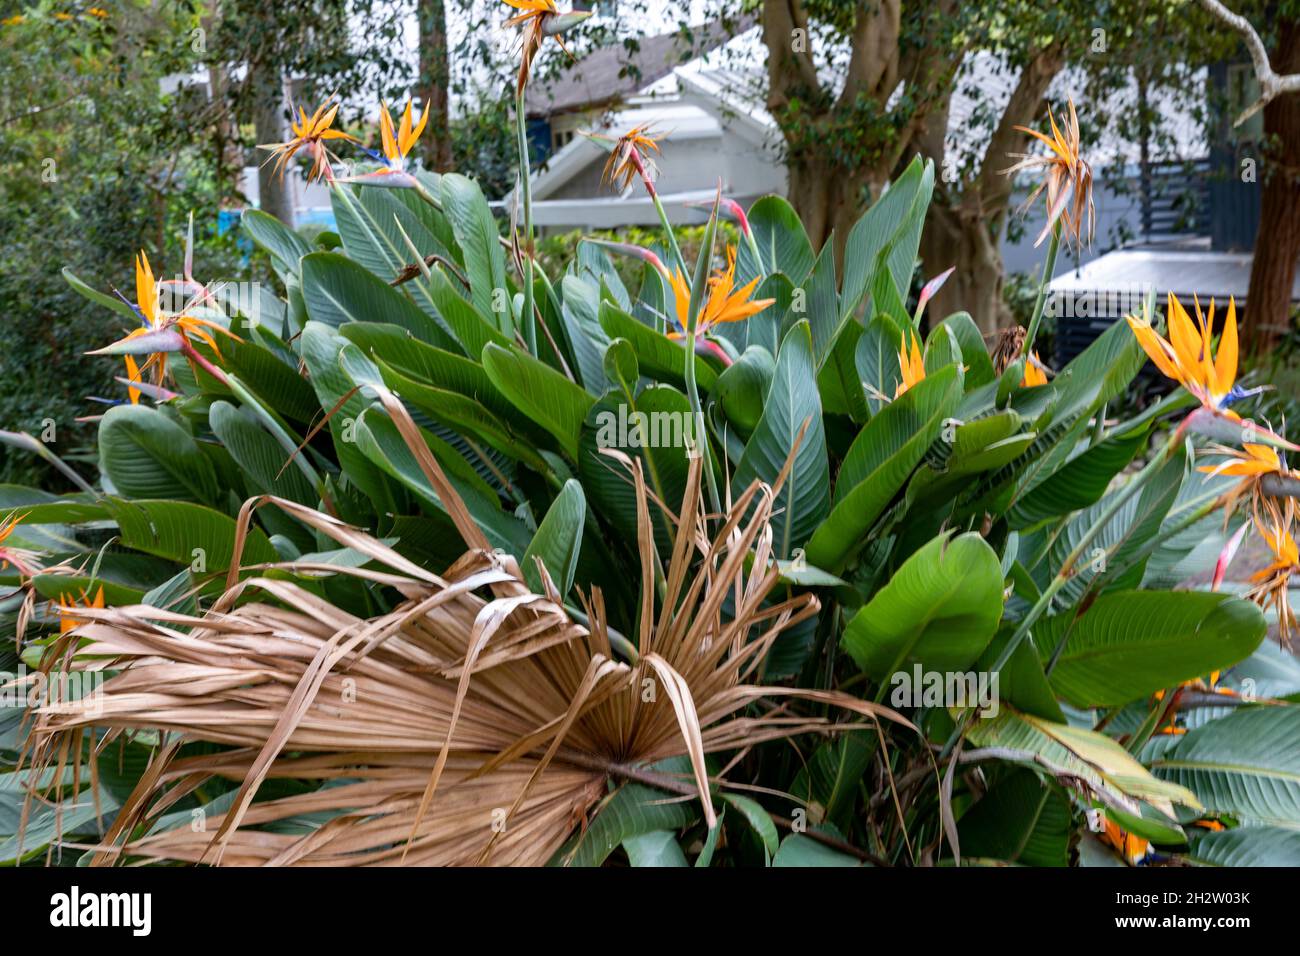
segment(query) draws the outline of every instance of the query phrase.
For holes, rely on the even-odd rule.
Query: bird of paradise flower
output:
[[[131,331],[123,338],[103,348],[86,353],[93,355],[149,356],[143,364],[137,368],[133,377],[128,364],[128,383],[133,378],[142,378],[142,373],[152,370],[155,385],[161,385],[168,375],[167,361],[170,354],[180,352],[192,363],[202,368],[218,380],[225,381],[224,373],[196,351],[191,340],[196,339],[220,354],[213,331],[239,342],[239,337],[217,322],[184,313],[167,313],[160,308],[158,289],[147,255],[141,250],[136,260],[136,286],[137,302],[134,307],[142,320],[142,326]]]

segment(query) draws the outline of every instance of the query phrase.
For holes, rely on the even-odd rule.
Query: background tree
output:
[[[1289,0],[1244,5],[1237,12],[1214,0],[1201,0],[1217,27],[1227,26],[1238,33],[1254,65],[1261,96],[1248,113],[1262,106],[1264,136],[1260,146],[1262,182],[1261,215],[1255,245],[1248,293],[1244,339],[1247,350],[1258,356],[1273,351],[1282,335],[1291,327],[1293,287],[1297,261],[1300,257],[1300,172],[1295,159],[1300,150],[1300,45],[1300,2]]]
[[[452,161],[452,143],[450,133],[450,94],[451,72],[449,59],[445,0],[417,0],[417,12],[419,31],[419,77],[418,92],[430,113],[424,147],[425,167],[440,171],[450,168]]]
[[[53,436],[52,450],[73,461],[92,446],[95,425],[77,420],[103,410],[86,396],[117,397],[123,391],[113,380],[122,367],[84,357],[82,344],[122,332],[120,323],[90,309],[59,273],[63,264],[98,288],[128,285],[132,256],[146,247],[161,275],[176,270],[187,212],[199,209],[196,267],[203,275],[241,276],[234,238],[217,236],[213,227],[218,191],[204,137],[195,135],[205,98],[192,86],[161,81],[192,73],[197,58],[190,44],[200,23],[197,4],[127,0],[73,15],[55,3],[31,4],[16,14],[8,4],[0,26],[0,237],[0,413],[0,428]],[[0,445],[0,482],[29,481],[45,484],[48,477],[37,460]]]
[[[1016,127],[1045,128],[1048,105],[1063,112],[1068,97],[1075,98],[1086,133],[1095,142],[1107,133],[1139,151],[1158,140],[1162,118],[1139,96],[1126,99],[1124,110],[1107,110],[1109,98],[1140,83],[1147,92],[1160,86],[1166,103],[1186,84],[1187,66],[1174,62],[1153,63],[1149,53],[1153,43],[1177,42],[1189,25],[1177,12],[1185,5],[1167,0],[1119,0],[1100,4],[1067,0],[1050,5],[1010,0],[986,11],[978,24],[964,25],[965,46],[952,54],[968,65],[980,52],[989,57],[968,84],[959,77],[942,92],[910,148],[934,160],[938,171],[935,196],[922,238],[922,257],[929,275],[955,265],[956,271],[935,298],[935,315],[967,310],[986,334],[1009,325],[1013,319],[1003,293],[1005,272],[1000,246],[1010,230],[1015,183],[1005,174],[1014,156],[1033,147],[1031,138]],[[947,137],[952,100],[959,91],[977,102],[964,137],[984,148],[955,156]],[[1005,101],[995,100],[979,81],[992,66],[1015,77]],[[1078,87],[1049,105],[1049,88],[1069,68]],[[1124,161],[1095,170],[1097,177],[1126,173]],[[1093,242],[1104,243],[1108,237],[1096,236]]]

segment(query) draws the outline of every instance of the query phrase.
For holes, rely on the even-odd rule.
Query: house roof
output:
[[[635,94],[670,74],[677,67],[710,52],[752,26],[754,16],[746,15],[732,22],[716,21],[689,27],[667,34],[640,40],[635,51],[617,43],[601,47],[547,79],[539,79],[530,92],[529,115],[536,117],[609,106]]]
[[[1204,303],[1213,297],[1221,303],[1234,297],[1240,309],[1245,303],[1253,256],[1248,253],[1214,252],[1202,249],[1178,248],[1146,248],[1117,250],[1054,278],[1050,285],[1051,293],[1063,295],[1077,295],[1102,292],[1120,292],[1125,299],[1117,313],[1137,311],[1147,292],[1154,289],[1159,297],[1170,291],[1184,301],[1196,294]],[[1300,301],[1300,275],[1292,287],[1292,301]],[[1102,307],[1112,304],[1109,300],[1097,304]],[[1091,311],[1096,315],[1099,310],[1095,305]]]

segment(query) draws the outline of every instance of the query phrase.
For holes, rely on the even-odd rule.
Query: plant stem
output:
[[[1026,336],[1021,351],[1021,355],[1028,355],[1033,349],[1038,334],[1045,308],[1047,292],[1052,279],[1059,252],[1061,236],[1061,225],[1059,220],[1053,230],[1034,308]]]
[[[438,212],[444,211],[442,202],[436,197],[432,195],[424,185],[415,179],[413,189],[416,195]]]
[[[531,166],[528,146],[525,113],[525,91],[522,85],[517,92],[515,109],[516,119],[517,145],[519,153],[521,194],[524,220],[524,246],[522,251],[524,270],[524,305],[521,317],[525,342],[529,351],[533,356],[537,356],[537,348],[533,280],[533,245],[534,241],[532,211],[531,184]]]
[[[651,199],[661,223],[673,259],[676,267],[684,278],[690,275],[672,227],[653,181],[639,153],[633,148],[630,158],[638,171],[648,194]]]
[[[702,457],[711,508],[716,515],[722,510],[709,450],[706,424],[698,393],[695,370],[694,336],[692,330],[685,344],[686,356],[685,376],[687,392],[695,422],[695,433],[694,437],[696,449]]]

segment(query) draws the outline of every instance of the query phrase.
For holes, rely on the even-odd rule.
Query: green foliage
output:
[[[420,174],[418,191],[334,186],[340,245],[326,250],[263,216],[247,216],[243,233],[267,255],[279,293],[255,311],[212,310],[240,339],[198,349],[217,374],[172,356],[176,397],[113,408],[101,419],[91,487],[62,496],[0,486],[0,515],[25,514],[12,542],[77,575],[5,573],[0,612],[12,618],[27,586],[40,598],[28,655],[48,647],[57,621],[45,601],[102,581],[113,603],[191,594],[202,605],[233,571],[318,553],[323,543],[305,523],[269,507],[250,513],[247,537],[236,535],[244,501],[273,492],[376,533],[409,560],[440,575],[464,551],[453,517],[379,395],[394,394],[490,545],[517,560],[535,591],[552,584],[578,617],[598,589],[611,635],[635,635],[642,620],[637,500],[623,461],[641,461],[659,567],[666,567],[692,454],[704,457],[721,500],[737,501],[756,481],[777,499],[769,535],[748,559],[770,561],[773,618],[787,597],[815,590],[821,613],[782,635],[758,667],[763,680],[852,693],[896,707],[917,729],[856,724],[809,746],[802,761],[787,747],[758,743],[741,758],[754,792],[716,791],[717,828],[704,829],[697,802],[675,799],[644,778],[621,782],[554,862],[595,866],[619,853],[636,865],[908,863],[919,845],[940,861],[1071,864],[1089,810],[1189,861],[1275,860],[1295,852],[1293,840],[1264,847],[1245,836],[1194,833],[1198,817],[1294,829],[1300,822],[1294,762],[1300,673],[1265,644],[1262,612],[1236,595],[1162,588],[1179,535],[1206,519],[1219,492],[1188,467],[1187,435],[1164,436],[1156,415],[1115,422],[1098,414],[1127,390],[1144,358],[1128,327],[1118,324],[1047,384],[1030,388],[992,364],[968,315],[947,315],[919,340],[925,377],[903,376],[898,349],[919,336],[910,288],[934,168],[918,161],[852,231],[843,278],[825,248],[816,251],[787,203],[769,196],[751,209],[752,237],[738,233],[737,283],[781,292],[747,322],[716,326],[691,349],[666,333],[663,281],[587,242],[566,253],[563,239],[536,264],[534,317],[480,186],[465,176]],[[892,694],[916,673],[996,678],[991,702]],[[1208,691],[1211,671],[1254,681],[1275,700],[1187,712],[1184,696]],[[367,618],[399,600],[379,579],[326,595],[346,613]],[[82,308],[121,320],[99,283],[68,278]],[[432,259],[407,282],[391,284],[414,254]],[[777,839],[794,809],[813,827]],[[748,596],[734,594],[712,611],[725,621]],[[704,240],[702,277],[725,256]],[[0,784],[0,847],[11,793]],[[535,353],[517,332],[540,321]],[[955,770],[967,758],[986,766],[979,778]],[[616,657],[629,655],[631,642],[611,639]],[[893,800],[907,801],[900,833]]]

